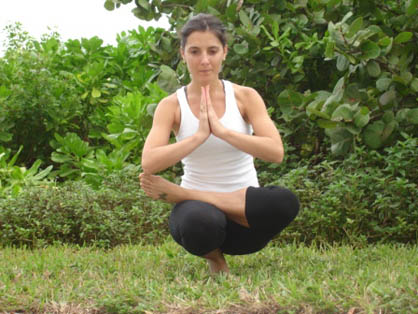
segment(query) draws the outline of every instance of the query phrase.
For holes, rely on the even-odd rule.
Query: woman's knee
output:
[[[277,195],[278,200],[277,200],[285,209],[282,211],[285,213],[289,220],[289,222],[294,220],[298,214],[299,212],[300,205],[299,201],[297,197],[293,192],[286,188],[280,187],[275,187],[278,191],[278,197]]]
[[[221,246],[225,238],[226,218],[224,214],[217,208],[209,204],[198,201],[187,201],[187,205],[181,203],[173,209],[170,219],[170,230],[174,239],[188,251],[195,255],[202,256],[215,249]]]
[[[269,187],[255,188],[247,192],[246,213],[250,226],[265,228],[278,228],[281,230],[293,221],[299,212],[299,201],[296,195],[288,189],[277,186],[267,186]]]

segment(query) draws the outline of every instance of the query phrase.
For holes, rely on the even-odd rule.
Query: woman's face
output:
[[[192,80],[196,81],[202,85],[207,85],[213,80],[218,79],[218,75],[222,67],[222,63],[226,56],[227,52],[227,46],[224,47],[216,35],[210,31],[194,31],[188,37],[184,49],[181,49],[181,54],[187,65]]]

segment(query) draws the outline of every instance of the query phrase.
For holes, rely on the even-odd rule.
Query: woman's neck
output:
[[[224,85],[222,81],[223,80],[218,79],[213,81],[208,84],[210,87],[210,93],[211,95],[215,95],[220,92],[222,92],[223,94],[224,89]],[[187,89],[188,93],[190,93],[200,95],[201,91],[201,87],[205,86],[200,83],[201,82],[196,82],[192,81],[189,85],[188,83]]]

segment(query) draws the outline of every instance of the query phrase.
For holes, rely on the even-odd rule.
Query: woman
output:
[[[143,149],[142,162],[143,173],[139,176],[142,188],[148,196],[175,204],[170,217],[170,231],[173,238],[189,252],[207,259],[211,273],[230,272],[223,254],[249,254],[261,249],[296,217],[299,207],[297,197],[289,190],[279,187],[259,187],[253,157],[267,161],[279,163],[283,160],[284,151],[280,135],[268,114],[263,100],[256,90],[218,79],[228,51],[225,27],[216,17],[206,14],[199,14],[188,21],[181,31],[181,55],[186,64],[191,77],[191,82],[160,102],[155,112],[153,124]],[[182,160],[184,173],[180,187],[154,174],[175,164]],[[177,143],[168,144],[171,130],[176,135]]]

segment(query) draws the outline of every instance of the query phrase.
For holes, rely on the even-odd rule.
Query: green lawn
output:
[[[31,313],[146,313],[315,313],[418,313],[418,246],[379,245],[362,248],[354,248],[347,246],[324,247],[320,248],[297,245],[288,245],[281,247],[270,246],[258,253],[246,256],[227,256],[232,275],[212,277],[208,274],[206,262],[185,252],[171,240],[167,240],[162,246],[123,246],[108,250],[59,246],[36,250],[4,248],[0,250],[0,312],[21,311]]]

